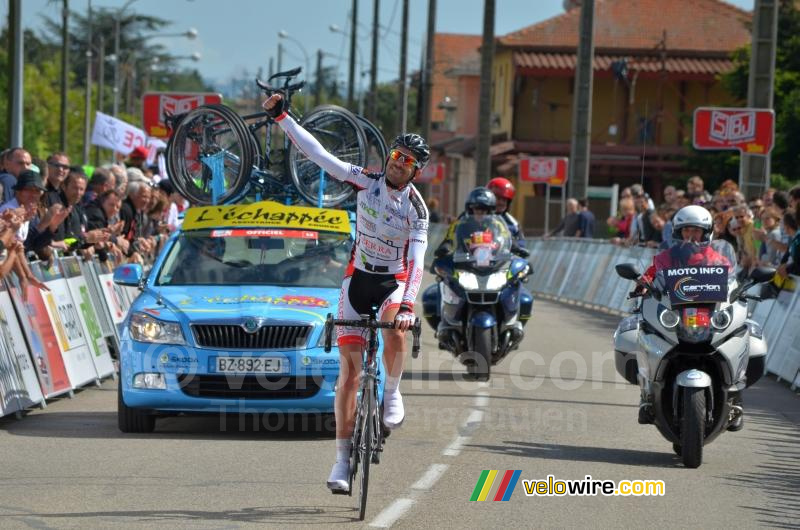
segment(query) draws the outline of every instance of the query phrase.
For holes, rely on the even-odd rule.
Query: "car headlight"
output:
[[[141,342],[173,344],[185,344],[185,340],[180,325],[181,324],[161,321],[143,313],[135,313],[131,316],[130,325],[130,332],[133,339]]]
[[[718,330],[723,330],[727,328],[730,324],[732,320],[732,317],[729,309],[728,308],[715,312],[712,317],[711,322],[712,327]]]
[[[500,290],[507,282],[508,274],[508,270],[503,270],[496,272],[492,273],[488,278],[486,288],[488,290]]]
[[[478,289],[479,286],[477,277],[474,273],[461,271],[459,274],[458,281],[461,286],[466,290],[473,290]]]
[[[680,316],[678,312],[664,308],[659,315],[659,320],[662,326],[667,329],[673,329],[679,324],[680,320]]]

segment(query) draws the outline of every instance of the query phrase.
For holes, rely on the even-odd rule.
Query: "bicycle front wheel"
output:
[[[369,474],[375,435],[374,425],[373,423],[376,410],[376,406],[373,387],[374,383],[372,380],[362,392],[361,401],[361,406],[363,413],[360,419],[363,421],[361,430],[362,434],[359,447],[361,463],[361,469],[359,493],[358,499],[359,503],[359,520],[363,521],[365,517],[367,501],[369,481]]]
[[[168,171],[178,191],[195,205],[223,204],[238,197],[248,184],[257,148],[245,122],[231,109],[223,105],[203,105],[188,112],[176,128],[167,148]]]
[[[346,109],[332,105],[324,105],[314,109],[301,120],[300,124],[320,142],[326,151],[343,161],[363,168],[366,161],[367,143],[364,131],[359,124],[358,118]],[[349,184],[340,182],[327,175],[323,175],[321,169],[292,144],[289,149],[289,169],[292,180],[300,195],[310,204],[327,208],[336,207],[350,198],[354,190]]]

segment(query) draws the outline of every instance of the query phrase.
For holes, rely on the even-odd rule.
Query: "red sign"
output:
[[[164,114],[179,114],[187,112],[203,104],[218,104],[222,102],[222,96],[217,93],[184,93],[150,92],[143,95],[143,128],[148,136],[160,138],[168,138],[169,132],[163,121]]]
[[[519,169],[519,177],[522,182],[546,183],[555,186],[562,186],[567,182],[568,160],[566,157],[527,157],[520,158]]]
[[[414,182],[439,184],[443,181],[445,173],[445,164],[441,162],[429,164],[422,170],[416,178]]]
[[[700,150],[739,150],[742,154],[757,155],[768,155],[772,149],[774,142],[774,113],[771,109],[697,107],[694,113],[694,128],[693,140],[694,148]]]

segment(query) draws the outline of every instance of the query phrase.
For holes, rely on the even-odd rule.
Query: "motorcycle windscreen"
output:
[[[511,256],[511,235],[504,221],[496,215],[468,215],[463,218],[455,228],[456,251],[453,258],[455,263],[468,263],[477,267],[489,267],[500,261],[510,260]]]
[[[729,285],[734,280],[735,262],[735,255],[730,244],[724,241],[715,241],[710,244],[696,245],[679,242],[666,251],[671,266],[658,270],[659,282],[668,294],[672,305],[707,303],[722,303],[728,300]]]

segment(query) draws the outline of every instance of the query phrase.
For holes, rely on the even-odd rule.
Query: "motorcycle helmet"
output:
[[[465,209],[469,215],[473,213],[473,208],[479,206],[491,213],[495,212],[496,204],[496,196],[488,188],[480,186],[471,191],[466,201]]]
[[[390,150],[398,147],[403,147],[407,149],[413,154],[417,161],[418,165],[417,164],[418,169],[424,168],[427,164],[430,158],[430,148],[422,136],[414,133],[405,133],[397,136],[393,141],[390,147]]]
[[[711,241],[713,222],[712,216],[706,208],[696,205],[690,205],[682,208],[676,212],[672,220],[673,226],[673,239],[682,240],[681,230],[686,227],[694,227],[701,228],[703,232],[701,241],[706,243]]]
[[[512,183],[508,179],[501,177],[497,177],[490,180],[487,186],[496,196],[504,198],[510,202],[514,197],[515,193],[515,189]]]

